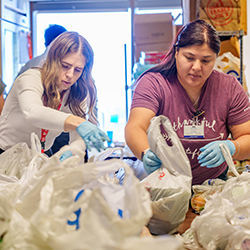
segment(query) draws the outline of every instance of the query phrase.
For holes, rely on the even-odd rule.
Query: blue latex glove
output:
[[[60,159],[61,162],[70,157],[74,155],[73,154],[70,150],[65,151],[61,156]]]
[[[149,149],[150,150],[146,151],[145,155],[144,155],[142,160],[143,160],[144,167],[146,172],[149,174],[150,174],[156,170],[161,167],[162,162],[161,161],[156,155],[155,153],[154,153]]]
[[[105,149],[103,142],[107,140],[108,141],[110,141],[110,138],[101,130],[95,125],[88,121],[84,121],[86,122],[83,122],[75,129],[85,142],[87,149],[91,151],[90,141],[93,145],[100,153],[100,149]]]
[[[222,141],[216,141],[212,142],[201,148],[199,150],[203,152],[199,155],[198,160],[200,161],[198,161],[201,165],[201,167],[206,166],[207,168],[211,168],[216,167],[222,164],[225,160],[225,159],[219,146],[219,145],[223,143],[224,144],[227,146],[232,156],[234,154],[236,149],[234,144],[232,141],[228,140],[224,140]]]

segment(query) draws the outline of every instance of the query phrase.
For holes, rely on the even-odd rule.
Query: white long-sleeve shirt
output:
[[[26,142],[30,148],[30,136],[32,132],[38,135],[39,139],[41,138],[41,129],[48,129],[49,131],[46,137],[45,150],[47,150],[52,146],[54,139],[64,131],[64,125],[65,121],[72,113],[69,108],[65,103],[70,90],[67,90],[63,98],[61,107],[59,111],[48,107],[44,106],[43,101],[43,95],[44,89],[41,80],[41,74],[39,70],[35,69],[29,69],[18,77],[16,79],[6,99],[2,114],[0,117],[0,148],[6,150],[11,147],[20,142]],[[76,131],[70,131],[70,145],[71,147],[82,151],[86,149],[85,143]],[[81,105],[85,112],[87,108],[87,99],[85,98]]]

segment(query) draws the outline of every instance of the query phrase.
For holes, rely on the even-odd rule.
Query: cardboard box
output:
[[[214,26],[215,29],[220,32],[231,31],[238,31],[243,30],[245,35],[247,34],[247,25],[246,0],[233,1],[231,0],[226,1],[208,0],[201,0],[199,10],[199,17]]]
[[[139,59],[139,63],[142,65],[151,64],[157,64],[161,62],[165,56],[166,55],[166,51],[156,52],[158,51],[153,51],[149,52],[141,51],[141,55]]]
[[[161,13],[159,14],[143,14],[134,16],[134,41],[136,61],[138,61],[140,56],[141,51],[168,51],[171,44],[176,33],[176,28],[174,24],[172,15],[169,13]]]
[[[147,14],[135,15],[134,18],[134,44],[138,44],[161,43],[167,41],[171,41],[173,38],[175,32],[175,28],[173,22],[173,18],[171,14],[169,13],[163,13],[159,14]]]
[[[140,57],[146,59],[161,59],[166,55],[166,51],[141,51],[141,53]]]
[[[138,62],[141,54],[141,51],[147,52],[150,51],[159,51],[157,52],[166,51],[167,54],[167,50],[168,52],[170,46],[172,43],[172,41],[165,41],[167,42],[159,43],[143,44],[137,44],[135,47],[136,62],[137,60]]]

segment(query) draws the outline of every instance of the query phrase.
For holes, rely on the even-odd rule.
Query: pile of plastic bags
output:
[[[186,249],[195,250],[215,250],[219,249],[230,250],[245,250],[250,249],[250,175],[247,171],[238,176],[230,178],[222,184],[221,181],[217,186],[217,192],[216,189],[216,185],[211,187],[215,192],[214,194],[207,196],[204,208],[200,214],[200,216],[195,217],[189,230],[188,230],[180,237],[183,241]]]
[[[169,236],[177,231],[179,225],[184,221],[191,195],[191,171],[189,162],[178,139],[175,134],[169,121],[166,117],[161,116],[152,119],[148,133],[150,148],[156,153],[163,163],[161,168],[146,177],[142,181],[136,177],[133,168],[123,161],[123,149],[113,149],[120,151],[120,159],[105,160],[113,152],[105,151],[99,155],[91,157],[88,163],[83,163],[84,155],[77,154],[61,162],[60,157],[63,152],[69,149],[68,145],[50,158],[41,153],[40,141],[35,134],[31,134],[31,149],[24,143],[20,143],[0,155],[0,250],[28,249],[37,250],[69,250],[73,249],[118,250],[146,250],[157,249],[180,250],[186,249],[195,250],[241,250],[250,249],[250,173],[246,172],[231,178],[224,182],[213,181],[215,185],[195,187],[197,192],[202,190],[207,192],[205,205],[199,216],[194,219],[190,228],[182,235]],[[142,236],[142,232],[147,225],[151,232],[163,236]],[[117,178],[122,168],[122,180]],[[233,165],[227,159],[228,165]]]
[[[28,249],[36,250],[45,249],[58,249],[62,250],[79,249],[112,249],[117,250],[162,248],[167,245],[170,250],[182,250],[182,242],[173,236],[153,237],[154,236],[140,237],[141,232],[152,216],[151,200],[148,192],[135,176],[133,171],[126,163],[119,159],[114,159],[106,161],[98,159],[87,163],[82,162],[83,157],[75,155],[61,162],[60,157],[61,151],[49,158],[40,153],[40,143],[36,135],[31,134],[32,146],[30,150],[25,143],[21,143],[6,151],[0,155],[0,231],[1,241],[0,246],[1,250]],[[120,168],[124,168],[125,174],[122,185],[114,175]]]

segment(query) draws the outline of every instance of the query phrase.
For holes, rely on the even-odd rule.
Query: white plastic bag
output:
[[[154,249],[161,250],[167,249],[165,250],[185,250],[185,249],[181,241],[177,238],[173,236],[167,235],[163,235],[165,236],[149,237],[130,237],[126,239],[115,247],[111,248],[113,250],[150,250]]]
[[[221,55],[222,56],[217,57],[214,68],[215,69],[220,72],[235,76],[238,81],[240,81],[240,59],[232,54],[231,52],[226,52]],[[244,88],[246,92],[248,92],[245,74],[243,74],[243,88]],[[242,70],[245,71],[245,65],[244,65]]]
[[[103,161],[107,159],[108,157],[112,157],[112,156],[117,158],[121,158],[119,159],[122,160],[124,155],[124,152],[122,148],[120,147],[116,147],[114,148],[109,148],[105,150],[100,153],[92,155],[88,160],[88,162],[92,162]]]
[[[19,143],[10,148],[0,155],[0,208],[0,217],[1,221],[0,226],[0,235],[1,237],[6,234],[9,230],[10,224],[14,216],[15,218],[15,210],[16,200],[19,195],[26,180],[28,176],[32,176],[35,171],[37,171],[48,158],[46,155],[41,154],[41,149],[40,142],[36,134],[32,133],[31,136],[31,148],[28,147],[26,143]]]
[[[114,159],[118,158],[122,161],[124,156],[124,152],[123,148],[119,147],[114,147],[116,148],[108,148],[100,153],[98,154],[93,155],[89,158],[88,162],[92,162],[103,161],[107,160],[108,158],[112,159],[112,156]],[[125,171],[124,168],[120,168],[119,170],[114,173],[113,172],[110,176],[107,174],[106,173],[105,178],[109,179],[111,182],[113,178],[113,181],[122,184],[125,175]]]
[[[124,154],[129,157],[125,159],[122,160],[126,163],[133,169],[135,175],[139,180],[143,180],[144,178],[148,176],[147,172],[146,172],[142,161],[135,157],[131,150],[129,149],[127,145],[123,148],[124,150]]]
[[[20,179],[23,173],[25,168],[28,167],[29,164],[32,158],[37,154],[41,154],[41,144],[39,140],[37,135],[35,133],[31,133],[31,148],[29,148],[27,144],[21,142],[15,145],[7,150],[1,154],[0,155],[0,174],[3,174],[9,176],[14,176]]]
[[[142,182],[149,192],[152,200],[153,216],[150,221],[148,226],[152,234],[170,234],[175,232],[180,224],[184,221],[189,205],[189,201],[191,194],[191,183],[192,177],[190,163],[185,152],[183,147],[168,118],[164,116],[160,116],[152,118],[148,131],[148,139],[150,148],[159,158],[162,162],[161,168],[152,173],[143,180]]]
[[[127,237],[134,236],[139,236],[143,227],[147,224],[152,214],[151,203],[149,194],[134,175],[132,169],[122,161],[117,159],[106,161],[101,161],[90,163],[81,163],[81,157],[73,156],[61,162],[58,155],[52,155],[39,171],[35,172],[33,176],[29,176],[18,197],[15,206],[16,210],[10,222],[9,229],[4,237],[1,245],[2,249],[58,249],[62,250],[75,249],[110,249],[110,245],[116,245]],[[108,174],[114,173],[121,167],[125,169],[125,177],[122,185],[104,178]]]
[[[203,185],[193,185],[192,187],[194,194],[191,199],[191,205],[193,209],[196,213],[199,213],[203,210],[207,200],[216,192],[220,192],[222,191],[224,187],[226,182],[224,180],[218,179],[208,179],[201,184]],[[229,150],[226,145],[222,143],[222,144],[219,145],[223,155],[228,165],[229,169],[235,176],[239,176],[239,174],[236,169],[231,155]]]
[[[240,176],[236,170],[231,155],[225,144],[221,144],[220,147],[230,169],[235,175],[235,177],[231,177],[226,181],[224,183],[217,192],[207,198],[205,206],[200,215],[193,220],[189,231],[194,237],[191,242],[184,236],[185,245],[190,244],[188,248],[192,250],[197,249],[211,250],[224,249],[228,250],[247,249],[250,244],[250,174],[247,172],[243,172]]]
[[[225,250],[249,250],[250,248],[250,230],[241,230],[236,232],[230,236],[227,247],[226,246]]]
[[[231,236],[231,235],[237,231],[237,229],[227,221],[224,215],[224,212],[227,207],[232,209],[232,207],[228,201],[224,200],[225,201],[215,199],[214,202],[218,201],[217,208],[216,210],[211,210],[199,216],[195,217],[191,225],[191,229],[194,233],[195,237],[194,236],[194,241],[195,245],[200,247],[205,250],[212,250],[223,249],[227,246],[228,240]]]
[[[231,192],[222,193],[224,192],[213,194],[207,202],[204,209],[201,213],[201,215],[196,217],[191,224],[190,230],[194,236],[193,241],[189,248],[190,250],[197,249],[212,250],[223,249],[240,250],[246,248],[241,248],[241,243],[243,247],[244,240],[248,239],[248,244],[250,241],[249,233],[250,225],[250,204],[249,200],[250,196],[249,193],[242,194],[241,190],[237,193],[237,197],[228,195],[234,193],[234,186]],[[238,177],[232,177],[237,182]]]
[[[88,162],[104,161],[105,160],[109,158],[113,158],[111,157],[118,158],[128,164],[134,172],[135,176],[140,180],[144,179],[148,175],[145,170],[143,164],[140,160],[136,160],[132,159],[133,156],[134,155],[124,148],[118,147],[114,147],[116,148],[109,148],[102,152],[98,154],[93,155],[89,158]],[[115,175],[120,182],[121,185],[124,178],[125,172],[123,168],[120,168],[115,174]],[[126,152],[128,152],[131,158],[127,157]],[[126,155],[126,158],[123,157]]]

